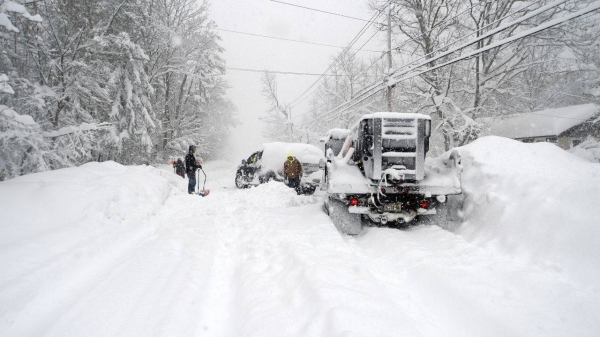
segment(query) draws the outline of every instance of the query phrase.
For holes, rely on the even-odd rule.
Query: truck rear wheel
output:
[[[343,234],[350,235],[357,235],[361,233],[362,229],[362,218],[360,214],[352,214],[348,212],[348,206],[343,202],[337,199],[329,198],[328,208],[329,212],[329,215],[337,229]]]

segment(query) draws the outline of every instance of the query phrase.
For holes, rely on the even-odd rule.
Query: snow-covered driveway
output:
[[[549,266],[530,264],[474,245],[455,234],[433,225],[408,229],[369,228],[360,237],[341,236],[321,209],[320,196],[299,196],[281,184],[273,183],[241,191],[234,187],[234,168],[222,162],[205,165],[212,194],[207,198],[185,195],[186,181],[169,172],[147,167],[124,167],[114,164],[90,164],[77,168],[22,177],[0,184],[0,211],[3,215],[0,240],[0,336],[389,336],[597,336],[600,332],[600,299],[593,289],[574,285]]]

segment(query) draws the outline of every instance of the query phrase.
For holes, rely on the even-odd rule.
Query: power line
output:
[[[272,2],[278,3],[291,6],[305,9],[319,12],[328,14],[347,18],[361,21],[368,22],[369,20],[364,19],[345,15],[326,11],[303,6],[289,3],[276,0],[269,0]]]
[[[359,76],[363,73],[367,71],[377,62],[385,56],[385,55],[393,50],[398,50],[403,47],[411,41],[407,39],[402,45],[394,47],[389,50],[385,52],[374,62],[366,69],[357,76]],[[438,25],[442,24],[443,22],[447,22],[455,19],[469,10],[486,3],[487,2],[481,2],[467,8],[458,14],[450,18],[445,19],[437,24]],[[509,15],[513,15],[526,8],[540,1],[539,0],[525,7],[514,13]],[[444,47],[446,48],[459,41],[461,41],[457,40],[451,44]],[[484,29],[490,25],[476,30],[478,31]],[[364,94],[364,92],[359,92],[358,96]],[[378,81],[376,82],[366,87],[371,87],[372,85],[377,83]],[[298,117],[303,116],[307,114],[307,113],[301,115],[295,116]],[[431,53],[424,56],[424,57],[428,57]],[[355,83],[354,80],[351,84]],[[345,88],[344,91],[348,91]],[[374,37],[372,35],[371,39]],[[465,36],[469,36],[470,34]],[[507,17],[507,16],[502,19]],[[411,61],[414,62],[416,61]]]
[[[407,73],[392,76],[393,79],[386,85],[393,85],[399,82],[445,66],[452,64],[456,62],[476,55],[481,53],[501,46],[514,41],[553,27],[578,17],[600,9],[600,3],[596,3],[588,8],[572,14],[566,15],[562,17],[537,26],[531,29],[509,37],[487,46],[470,52],[464,55],[433,67],[398,79],[398,77]],[[426,63],[430,63],[431,61],[439,58],[440,57],[435,57],[430,60],[426,61]],[[558,2],[566,2],[562,0]],[[473,42],[464,45],[469,45]]]
[[[359,77],[370,69],[386,55],[386,53],[384,52],[364,70],[357,75],[356,74],[357,78],[353,81],[349,83],[352,84],[356,83],[357,80],[358,82]],[[306,113],[292,117],[292,119],[304,116],[308,114],[310,112],[306,112]],[[311,120],[309,121],[300,123],[299,125],[309,124],[313,122],[315,120]],[[327,104],[327,102],[326,102],[315,108],[317,109],[321,108]],[[345,88],[341,90],[343,90],[343,92],[348,92],[348,87]],[[329,112],[324,113],[328,115]],[[339,106],[334,109],[334,110],[338,108],[339,108]]]
[[[489,50],[515,41],[537,33],[546,29],[552,28],[565,22],[576,18],[600,9],[600,2],[581,11],[568,15],[562,17],[537,26],[533,28],[513,36],[509,37],[487,46],[473,51],[464,55],[431,68],[400,78],[396,78],[407,73],[397,75],[395,79],[386,85],[392,85],[400,82],[420,75],[457,62]],[[324,114],[325,118],[324,121],[331,120],[332,113],[337,111],[340,107],[346,104],[351,104],[338,113],[342,113],[346,111],[385,88],[383,80],[367,90],[370,91],[375,90],[363,98],[357,97],[347,102]],[[549,6],[555,6],[567,1],[558,1],[561,3],[555,3]],[[465,45],[469,45],[477,41],[477,39],[471,42],[467,42]],[[435,57],[424,62],[425,64],[430,63]],[[519,23],[516,21],[510,24]],[[357,102],[352,103],[353,100]]]
[[[505,16],[504,17],[481,28],[476,31],[466,35],[450,44],[440,48],[399,68],[394,71],[395,72],[401,69],[405,68],[418,61],[438,51],[449,47],[453,45],[478,31],[482,30],[495,24],[503,20],[508,17],[512,16],[540,2],[542,0],[538,0],[512,13]],[[364,99],[359,98],[366,94],[375,89],[377,89],[365,98],[370,97],[380,91],[383,88],[376,88],[383,84],[383,80],[379,80],[374,83],[363,90],[356,96],[350,101],[360,99],[361,103]],[[443,21],[452,20],[465,13],[470,9],[480,5],[482,3],[478,3],[464,10],[458,14],[449,19]],[[329,115],[337,110],[342,107],[345,103],[324,114],[324,117],[329,117]],[[562,1],[558,1],[561,3],[555,3],[546,7],[554,7],[559,5],[569,0]],[[410,71],[415,69],[423,65],[423,63],[418,66],[416,66],[403,73],[405,74]],[[498,32],[503,30],[507,28],[497,27]],[[352,104],[351,106],[341,111],[343,112],[357,104]],[[486,36],[492,35],[496,33],[489,32]],[[313,121],[308,121],[300,124],[307,124]],[[531,13],[530,17],[534,16],[538,14]],[[374,62],[367,70],[373,66],[377,62]],[[306,113],[295,117],[300,117],[306,115]],[[382,58],[386,54],[382,54],[382,55],[377,61]],[[548,8],[539,12],[540,13],[548,9]],[[511,25],[513,25],[517,22],[512,22]],[[396,47],[392,49],[397,49],[401,47]],[[521,22],[524,18],[521,20],[516,20]],[[469,43],[470,45],[476,41]],[[429,62],[433,60],[428,60]],[[346,91],[348,89],[343,89]],[[403,45],[407,43],[405,42]],[[322,106],[326,104],[320,105]]]
[[[432,58],[420,63],[403,73],[404,74],[438,59],[449,55],[457,51],[465,48],[477,42],[496,34],[537,15],[550,9],[558,6],[570,0],[559,0],[555,2],[537,9],[528,14],[517,19],[504,26],[500,26],[478,37],[474,40],[468,41],[460,46],[442,53]],[[518,11],[498,20],[478,30],[466,35],[446,46],[437,49],[428,54],[421,57],[395,70],[392,74],[399,70],[406,68],[418,61],[436,52],[455,44],[457,42],[464,40],[465,38],[502,20],[519,12]],[[542,0],[537,0],[534,4],[541,1]]]
[[[420,60],[433,53],[430,53],[396,69],[390,74],[390,79],[397,71],[408,67],[408,69],[395,76],[396,77],[407,74],[414,70],[455,52],[464,49],[473,44],[507,29],[526,20],[538,15],[541,13],[558,6],[570,0],[559,0],[551,4],[541,7],[534,11],[528,14],[523,16],[516,20],[506,25],[498,27],[486,33],[455,48],[442,53],[436,56],[426,60],[412,67],[409,66],[419,60]],[[363,89],[365,93],[376,87],[384,83],[385,79],[378,80],[371,86]],[[451,45],[473,34],[474,33],[470,33],[451,44]],[[443,48],[439,48],[435,51],[442,49]],[[425,72],[431,71],[429,69]],[[390,82],[388,85],[392,85]],[[358,95],[359,97],[362,93]],[[510,15],[516,14],[514,13]]]
[[[374,14],[371,18],[353,39],[350,43],[340,54],[329,66],[323,73],[323,76],[320,77],[314,82],[299,96],[289,105],[293,105],[301,98],[313,87],[317,84],[324,75],[331,69],[334,64],[340,60],[343,56],[358,40],[366,31],[369,26],[382,14],[381,10],[378,10],[378,12]],[[382,8],[382,9],[389,5],[392,0],[388,0],[386,4]]]
[[[506,29],[515,24],[532,17],[552,7],[559,5],[569,0],[561,0],[545,7],[543,7],[531,13],[525,18],[525,16],[515,21],[504,27],[499,27],[483,35],[476,40],[469,42],[458,47],[451,51],[447,51],[437,57],[421,63],[407,70],[402,74],[405,74],[413,70],[454,52],[463,49],[472,44]],[[543,0],[538,0],[518,10],[499,19],[464,36],[447,45],[439,48],[400,67],[395,69],[390,75],[390,76],[398,71],[408,67],[418,61],[424,59],[437,52],[447,48],[468,37],[493,25],[526,9]],[[378,81],[362,90],[367,92],[380,83]],[[358,96],[363,95],[360,92]],[[411,41],[409,40],[405,44]],[[453,20],[456,16],[452,18]]]
[[[350,57],[354,57],[366,44],[372,40],[379,31],[376,31],[358,50]],[[305,97],[296,103],[296,104],[300,104],[301,103],[310,97],[310,95],[306,95]],[[354,81],[350,81],[352,85],[358,78]],[[379,58],[381,59],[385,54],[384,54]],[[327,74],[323,75],[326,76],[330,76]],[[318,90],[318,86],[315,90],[315,91]],[[359,75],[356,76],[360,76],[360,73]]]
[[[349,84],[354,84],[355,82],[359,80],[360,76],[366,72],[371,68],[378,62],[386,55],[385,51],[381,56],[376,59],[364,70],[356,76],[357,78]],[[292,117],[292,119],[295,119],[306,115],[311,112],[306,112],[306,113],[298,115]],[[314,108],[318,109],[326,105],[329,102],[324,102],[324,103]],[[348,91],[348,86],[342,89],[344,93]],[[298,125],[300,125],[307,124],[313,121],[308,121],[310,122],[303,122]],[[336,94],[340,94],[338,93],[336,92]]]
[[[297,75],[316,76],[320,76],[323,74],[317,73],[309,73],[299,72],[283,71],[279,71],[254,69],[244,68],[230,67],[226,67],[226,69],[230,70],[241,71],[250,72],[263,73],[267,72],[271,73],[289,75]],[[324,76],[337,77],[348,77],[349,75],[327,74]]]
[[[346,47],[333,45],[311,42],[303,41],[291,39],[276,37],[258,34],[238,31],[226,29],[218,28],[212,28],[212,29],[226,32],[239,34],[252,36],[272,39],[285,41],[292,42],[307,44],[320,46],[336,48],[340,48],[342,49]],[[378,53],[382,51],[368,50],[362,50],[365,51],[374,52]]]

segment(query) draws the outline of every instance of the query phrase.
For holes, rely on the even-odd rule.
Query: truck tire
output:
[[[348,212],[348,207],[345,203],[341,201],[336,199],[330,198],[328,205],[329,215],[337,229],[343,234],[350,235],[359,235],[362,230],[362,218],[360,214],[352,214]]]

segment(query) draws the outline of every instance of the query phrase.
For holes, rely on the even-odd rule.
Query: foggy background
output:
[[[235,0],[212,0],[210,10],[210,18],[217,24],[217,28],[303,41],[340,46],[346,46],[367,22],[312,11],[266,0],[243,1]],[[297,72],[322,74],[334,58],[342,49],[277,40],[222,31],[216,31],[222,38],[221,44],[226,50],[223,55],[228,67],[264,70]],[[232,151],[228,158],[234,161],[238,161],[249,156],[252,152],[258,150],[263,142],[269,142],[262,135],[263,125],[259,119],[268,108],[261,94],[261,73],[245,72],[228,69],[225,78],[231,87],[227,93],[238,109],[238,116],[241,124],[235,131],[231,139]],[[336,0],[332,1],[307,0],[300,2],[288,1],[295,4],[363,19],[369,20],[374,13],[369,10],[365,0]],[[282,102],[289,103],[302,94],[318,77],[294,75],[277,74],[279,97]],[[386,34],[383,30],[363,48],[384,51]],[[292,110],[292,117],[307,113],[309,98]],[[370,28],[354,46],[361,46],[373,33],[375,28]],[[356,56],[367,57],[380,54],[361,50]],[[294,122],[300,122],[302,118],[293,118]]]

